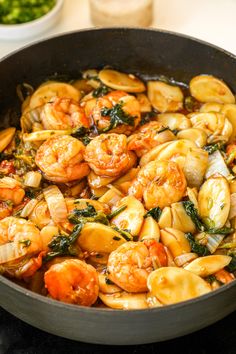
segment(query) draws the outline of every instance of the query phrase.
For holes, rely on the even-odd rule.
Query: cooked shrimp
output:
[[[186,180],[184,174],[182,170],[177,163],[170,161],[163,161],[155,160],[150,162],[146,165],[142,167],[132,185],[129,189],[128,193],[135,196],[138,200],[143,198],[146,208],[149,209],[157,207],[163,208],[181,200],[185,192],[187,185]]]
[[[94,107],[92,110],[91,115],[93,119],[95,124],[100,131],[108,131],[118,133],[123,133],[127,135],[133,131],[140,121],[141,117],[140,105],[138,101],[134,96],[130,95],[125,92],[121,91],[113,91],[108,94],[102,97],[98,98]],[[130,119],[130,124],[128,121],[123,123],[122,124],[122,117],[116,117],[121,119],[119,122],[113,123],[112,118],[108,113],[108,115],[104,114],[104,109],[111,109],[118,106],[116,105],[120,103],[123,113],[126,114]]]
[[[6,217],[10,216],[12,214],[13,208],[11,204],[6,202],[0,202],[0,220],[4,219]]]
[[[163,127],[161,123],[156,121],[152,121],[142,126],[132,135],[128,139],[128,150],[134,150],[139,157],[140,157],[156,146],[163,143],[176,139],[174,134],[168,129]]]
[[[21,183],[10,177],[3,177],[0,181],[0,200],[3,201],[10,201],[15,205],[17,205],[21,203],[24,197],[25,193],[24,189],[22,187]]]
[[[86,147],[84,158],[88,163],[90,167],[97,175],[111,177],[117,177],[124,173],[128,170],[135,164],[136,160],[135,154],[132,152],[127,150],[127,137],[122,134],[118,134],[113,133],[109,134],[102,134],[93,139]]]
[[[49,269],[45,274],[44,278],[46,287],[51,297],[57,300],[73,304],[77,304],[85,306],[90,306],[96,302],[98,295],[99,288],[98,277],[97,273],[94,267],[80,260],[76,259],[69,259],[59,263],[52,265]]]
[[[77,102],[70,98],[61,98],[57,97],[51,101],[45,104],[42,110],[41,115],[42,124],[45,129],[49,129],[64,130],[71,128],[80,128],[82,127],[89,128],[90,124],[89,118],[87,118],[82,107]]]
[[[143,242],[128,242],[123,244],[110,254],[107,266],[109,278],[117,285],[126,291],[135,293],[147,291],[147,280],[148,276],[153,270],[159,266],[167,266],[167,257],[165,253],[164,246],[155,240],[147,240]]]
[[[63,135],[59,136],[50,138],[43,143],[39,148],[36,155],[35,160],[38,167],[44,172],[45,178],[51,181],[65,183],[71,181],[82,179],[83,177],[87,176],[90,170],[88,164],[83,161],[83,156],[85,149],[85,147],[82,142],[70,136]]]
[[[8,262],[19,259],[24,256],[30,256],[39,253],[42,249],[43,246],[39,231],[35,225],[27,220],[14,217],[7,217],[0,221],[0,264]]]

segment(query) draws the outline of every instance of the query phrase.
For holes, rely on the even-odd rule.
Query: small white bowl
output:
[[[0,39],[19,40],[27,38],[32,37],[40,33],[45,31],[54,25],[58,20],[61,14],[62,9],[64,0],[57,0],[53,8],[47,13],[41,17],[35,20],[28,22],[20,24],[10,24],[8,25],[4,24],[0,24]]]

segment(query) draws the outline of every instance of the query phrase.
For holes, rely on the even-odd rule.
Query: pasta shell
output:
[[[227,266],[230,262],[232,258],[230,256],[220,255],[209,255],[211,256],[199,257],[194,260],[186,266],[184,268],[189,271],[201,277],[206,277],[212,274],[213,274]]]
[[[177,162],[181,168],[183,168],[185,160],[187,154],[191,148],[196,148],[196,147],[195,143],[189,140],[183,139],[180,140],[172,141],[160,145],[154,148],[144,155],[142,157],[140,161],[140,165],[141,167],[147,164],[147,163],[156,159],[161,160],[171,160]]]
[[[35,91],[31,97],[29,104],[29,110],[32,110],[50,101],[50,99],[54,97],[58,97],[63,98],[63,97],[70,98],[78,102],[81,98],[81,94],[76,88],[71,85],[66,83],[56,82],[51,81],[43,84]]]
[[[99,223],[90,222],[92,223],[86,223],[83,227],[77,242],[83,251],[87,251],[88,253],[93,255],[94,253],[99,255],[102,254],[109,254],[122,244],[127,241],[116,231],[110,227]]]
[[[152,109],[151,104],[148,98],[145,94],[141,93],[138,93],[136,96],[137,99],[140,105],[140,110],[142,113],[151,112]]]
[[[202,129],[198,128],[188,128],[190,129],[181,130],[181,131],[177,133],[177,138],[180,139],[185,139],[193,141],[196,145],[196,146],[201,148],[207,144],[207,136],[206,132]]]
[[[111,186],[105,194],[101,197],[99,199],[100,202],[108,205],[111,207],[115,206],[124,196],[118,189],[112,186]]]
[[[201,217],[206,223],[210,223],[211,227],[216,228],[220,228],[224,226],[227,220],[229,215],[230,205],[230,195],[229,184],[225,177],[218,175],[210,177],[207,181],[205,181],[200,190],[198,195],[199,211]]]
[[[189,216],[187,215],[182,203],[180,202],[176,202],[178,203],[173,203],[171,206],[172,220],[172,224],[170,227],[181,231],[185,233],[188,232],[195,232],[196,229],[194,224]]]
[[[107,86],[112,88],[116,90],[119,90],[127,92],[133,92],[133,93],[146,91],[145,90],[145,86],[143,82],[133,75],[131,74],[122,73],[118,71],[109,69],[104,69],[100,71],[98,76],[101,81]]]
[[[128,310],[135,309],[144,309],[148,308],[146,293],[138,293],[140,294],[128,293],[124,291],[118,293],[112,294],[105,294],[101,292],[99,293],[99,297],[105,305],[111,308],[118,309]]]
[[[207,168],[208,166],[208,153],[200,148],[193,148],[191,149],[190,149],[186,156],[185,162],[183,167],[183,171],[185,175],[189,187],[195,187],[199,188],[203,181],[204,176]]]
[[[7,147],[12,140],[14,136],[16,129],[17,128],[11,127],[9,128],[7,128],[1,131],[0,132],[0,153]]]
[[[158,241],[159,241],[160,237],[160,231],[159,226],[157,222],[152,216],[149,216],[144,219],[144,221],[141,230],[139,234],[139,239],[140,241],[146,239],[154,239]]]
[[[160,228],[173,228],[181,231],[185,233],[188,232],[194,232],[195,230],[195,226],[191,219],[186,213],[184,208],[182,202],[178,202],[176,203],[172,203],[170,207],[166,207],[163,209],[158,223],[159,223]]]
[[[234,141],[236,137],[236,104],[226,104],[222,107],[221,112],[221,113],[225,115],[231,124],[233,129],[232,133],[230,137],[230,142]]]
[[[192,125],[192,124],[189,118],[187,118],[184,114],[176,113],[162,113],[164,114],[159,114],[156,119],[159,123],[160,122],[163,126],[168,127],[172,130],[182,130],[190,128]]]
[[[166,228],[162,230],[161,231],[161,241],[170,251],[174,258],[182,254],[191,252],[190,244],[189,243],[185,236],[185,235],[182,231],[171,228]]]
[[[209,102],[204,104],[203,104],[200,109],[199,111],[203,113],[216,112],[220,112],[222,108],[225,105],[218,103],[213,102]]]
[[[196,112],[194,113],[188,114],[190,118],[194,128],[198,128],[203,129],[206,133],[208,137],[208,143],[211,143],[215,141],[222,140],[227,142],[231,136],[233,131],[233,129],[232,125],[225,115],[221,113],[212,112],[208,113],[203,113]]]
[[[207,293],[211,291],[210,285],[199,276],[184,269],[175,267],[164,267],[156,270],[151,273],[148,278],[147,284],[148,288],[153,295],[162,303],[166,305],[172,304],[187,300]]]
[[[129,232],[133,235],[138,235],[142,226],[143,222],[143,218],[145,211],[142,203],[134,197],[132,196],[127,196],[119,201],[113,209],[113,211],[123,206],[126,206],[126,209],[113,218],[111,219],[111,223],[117,226],[118,228],[123,229],[129,230]]]
[[[118,287],[118,286],[111,282],[109,282],[109,279],[106,274],[99,273],[98,275],[99,285],[99,290],[103,293],[108,294],[112,294],[123,291],[122,290],[122,289]]]
[[[153,107],[160,112],[164,113],[165,112],[174,112],[179,110],[183,108],[183,99],[184,97],[180,87],[167,84],[163,82],[159,81],[149,81],[147,86],[148,92],[148,97]]]
[[[206,102],[227,103],[235,103],[235,98],[233,94],[227,85],[221,80],[213,76],[209,75],[200,75],[193,78],[190,82],[189,86],[191,95],[199,101],[202,102]]]

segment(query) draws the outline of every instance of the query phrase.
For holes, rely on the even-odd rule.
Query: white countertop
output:
[[[236,13],[236,0],[154,0],[155,4],[154,9],[154,19],[152,27],[169,30],[190,35],[217,45],[236,55],[236,41],[235,37],[236,23],[235,19]],[[92,27],[89,14],[89,0],[65,0],[62,16],[58,24],[48,31],[35,38],[31,38],[23,41],[0,41],[0,57],[4,56],[12,51],[36,40],[60,33],[79,29]]]

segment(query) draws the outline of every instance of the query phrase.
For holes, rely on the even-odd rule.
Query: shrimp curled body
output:
[[[177,163],[170,161],[161,161],[156,160],[149,162],[146,166],[142,167],[133,183],[129,189],[129,194],[134,195],[138,200],[143,198],[146,208],[149,209],[156,207],[165,208],[163,207],[168,206],[175,202],[178,202],[183,196],[185,192],[187,185],[186,180],[184,174],[182,170]]]
[[[44,278],[46,287],[51,297],[57,300],[73,304],[77,304],[85,306],[90,306],[96,302],[98,295],[99,288],[98,281],[98,276],[95,268],[88,264],[80,260],[76,259],[68,259],[62,262],[52,265],[49,269],[45,274]]]
[[[163,266],[167,266],[167,261],[166,256],[162,254],[165,253],[163,246],[155,240],[148,240],[148,242],[128,242],[123,244],[110,254],[108,261],[108,270],[109,278],[117,285],[126,291],[135,293],[147,291],[147,280],[148,276],[153,270],[156,264]],[[161,251],[159,246],[161,246]]]
[[[76,139],[70,136],[63,135],[59,136],[50,138],[43,143],[38,150],[36,156],[35,161],[37,165],[45,174],[45,178],[51,181],[64,183],[80,179],[88,175],[90,170],[88,164],[83,161],[83,156],[85,149],[83,143]]]
[[[90,124],[89,120],[86,116],[82,107],[77,102],[70,98],[61,98],[57,97],[51,101],[45,104],[42,110],[41,114],[41,118],[44,128],[47,129],[64,130],[72,128],[79,128],[83,127],[85,128],[89,128]]]
[[[25,193],[24,189],[22,188],[21,183],[10,177],[5,177],[1,179],[0,180],[0,201],[10,201],[15,205],[16,205],[20,204],[24,197]]]
[[[175,135],[168,129],[164,128],[160,122],[152,121],[142,126],[136,131],[128,138],[128,150],[134,150],[139,157],[140,157],[149,151],[156,146],[169,141],[175,140]]]
[[[125,92],[121,91],[113,91],[108,94],[102,97],[98,98],[94,107],[91,114],[95,124],[99,130],[109,129],[111,117],[102,115],[102,113],[104,108],[111,109],[117,104],[121,104],[124,112],[126,114],[133,117],[133,125],[124,124],[120,124],[116,127],[110,130],[110,132],[115,133],[122,133],[128,135],[133,131],[140,121],[141,117],[140,105],[138,101],[134,96],[130,95]]]
[[[33,223],[24,219],[13,217],[7,217],[0,221],[0,264],[21,259],[25,256],[31,256],[40,252],[43,248],[43,246],[39,230],[37,228]]]
[[[127,137],[122,134],[118,134],[112,133],[110,134],[102,134],[93,139],[86,147],[85,155],[85,159],[88,163],[90,167],[97,175],[111,177],[117,177],[128,170],[133,166],[136,161],[135,153],[127,150]]]

